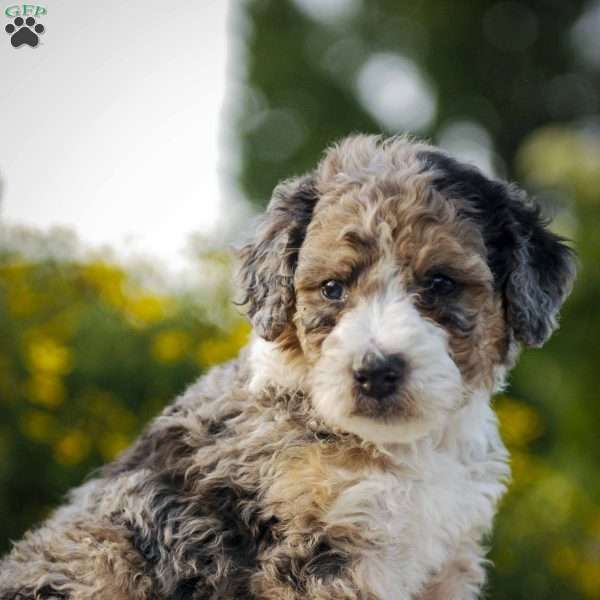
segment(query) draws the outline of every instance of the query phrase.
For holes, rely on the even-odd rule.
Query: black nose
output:
[[[397,354],[391,355],[377,355],[373,353],[368,353],[363,359],[359,367],[353,371],[353,376],[355,381],[362,394],[380,400],[394,393],[405,378],[407,367],[406,362],[402,356]]]

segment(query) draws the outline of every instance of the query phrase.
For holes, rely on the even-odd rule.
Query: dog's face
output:
[[[314,406],[328,423],[376,442],[404,442],[414,440],[441,424],[479,389],[493,390],[508,364],[516,342],[540,346],[555,326],[557,310],[570,288],[573,274],[572,255],[558,238],[543,228],[535,209],[524,203],[521,193],[505,184],[488,180],[475,169],[456,162],[432,148],[400,140],[380,141],[377,137],[351,137],[329,151],[314,174],[278,187],[257,238],[242,250],[241,284],[246,291],[250,315],[259,334],[279,345],[283,353],[301,355],[308,373],[306,380]]]
[[[313,403],[328,420],[361,435],[390,441],[420,434],[462,403],[465,386],[478,386],[488,382],[493,368],[505,354],[507,344],[501,303],[493,290],[493,277],[488,266],[482,235],[476,226],[459,218],[451,205],[438,195],[424,191],[411,176],[383,197],[378,187],[355,187],[340,193],[334,189],[321,196],[301,249],[294,280],[296,303],[293,322],[304,355],[310,366]]]

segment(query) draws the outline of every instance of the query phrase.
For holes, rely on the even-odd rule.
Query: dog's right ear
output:
[[[276,339],[280,336],[291,319],[295,303],[295,294],[293,280],[300,249],[318,197],[312,176],[309,175],[283,182],[276,187],[266,212],[252,240],[241,248],[239,252],[241,263],[238,274],[238,283],[244,295],[241,303],[247,307],[247,313],[256,332],[265,339],[271,341]]]

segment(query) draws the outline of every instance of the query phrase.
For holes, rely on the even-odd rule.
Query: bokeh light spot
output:
[[[361,0],[293,0],[294,4],[305,14],[313,19],[329,25],[335,25],[344,20],[351,18],[360,11],[362,4]]]
[[[257,156],[266,161],[277,162],[289,159],[303,143],[306,137],[306,127],[297,112],[287,109],[273,109],[262,114],[255,127],[253,133],[256,142],[255,151]]]
[[[600,67],[600,2],[597,1],[591,5],[579,18],[571,30],[570,40],[572,45],[582,60],[592,66],[596,67]]]
[[[372,116],[388,130],[394,132],[405,130],[418,131],[427,127],[436,116],[436,101],[435,92],[420,70],[416,63],[398,54],[379,53],[371,56],[360,69],[356,82],[356,86],[359,99]]]
[[[476,166],[489,175],[493,175],[495,171],[494,166],[494,157],[491,137],[485,128],[473,121],[463,120],[457,120],[445,124],[440,130],[437,141],[440,146],[457,158]]]

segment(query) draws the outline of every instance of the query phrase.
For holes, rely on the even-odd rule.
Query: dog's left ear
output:
[[[563,239],[548,230],[537,206],[528,202],[521,191],[506,185],[507,207],[511,217],[509,226],[513,235],[512,259],[504,290],[506,301],[507,318],[517,340],[528,346],[539,347],[547,340],[558,325],[557,320],[559,310],[572,288],[576,270],[574,253],[565,243]]]
[[[503,293],[508,324],[511,328],[515,339],[528,346],[540,347],[556,328],[559,309],[571,290],[575,274],[574,253],[561,238],[548,230],[537,205],[526,197],[525,193],[516,186],[486,177],[475,167],[458,161],[441,152],[431,150],[419,154],[425,170],[433,170],[432,182],[435,188],[457,204],[461,213],[480,224],[488,253],[488,263],[493,273],[497,289]]]
[[[276,339],[280,336],[291,319],[295,303],[295,296],[293,280],[300,249],[318,197],[312,176],[309,175],[283,182],[275,188],[270,203],[253,239],[239,250],[239,255],[241,262],[238,274],[238,283],[244,295],[242,303],[247,306],[247,313],[256,332],[265,339],[271,341]]]

